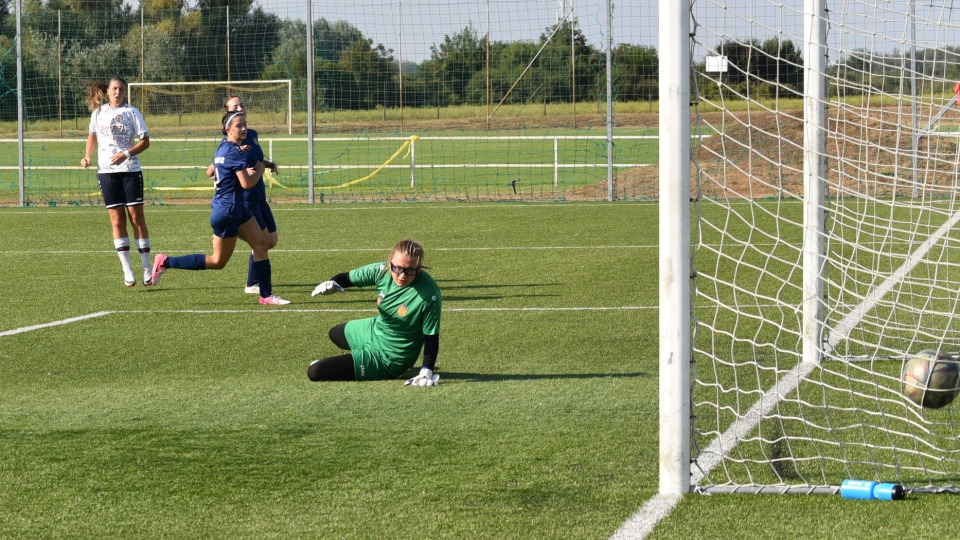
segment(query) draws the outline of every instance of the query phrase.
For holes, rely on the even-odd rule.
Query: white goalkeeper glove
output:
[[[312,296],[323,295],[332,292],[345,292],[345,289],[333,280],[330,280],[323,282],[316,286],[311,295]]]
[[[416,376],[406,381],[404,385],[423,386],[435,386],[439,385],[439,374],[435,374],[430,368],[421,368],[420,373]]]

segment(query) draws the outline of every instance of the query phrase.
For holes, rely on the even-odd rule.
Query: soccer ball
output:
[[[903,387],[903,394],[914,403],[925,408],[938,409],[948,405],[955,399],[960,381],[960,364],[938,350],[927,349],[916,354],[907,361],[902,370],[901,379]]]

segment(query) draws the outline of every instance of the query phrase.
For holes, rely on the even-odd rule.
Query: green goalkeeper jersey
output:
[[[368,328],[369,335],[363,341],[379,349],[390,363],[409,368],[419,356],[425,335],[439,335],[442,298],[439,289],[433,278],[426,272],[421,270],[411,284],[403,287],[396,285],[386,267],[386,263],[380,262],[367,265],[350,271],[349,278],[354,287],[376,285],[378,292],[377,300],[379,315]]]

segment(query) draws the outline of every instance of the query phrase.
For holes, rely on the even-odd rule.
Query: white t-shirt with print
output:
[[[88,133],[96,135],[98,144],[98,171],[103,173],[141,171],[139,158],[135,155],[116,166],[110,162],[115,154],[131,149],[140,140],[148,135],[147,126],[141,113],[137,108],[126,103],[119,107],[113,107],[108,104],[103,104],[92,112]]]

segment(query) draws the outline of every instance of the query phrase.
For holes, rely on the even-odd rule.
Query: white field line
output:
[[[275,206],[271,203],[271,209],[274,213],[279,212],[336,212],[359,211],[389,211],[413,208],[412,204],[390,205],[371,203],[318,204],[312,205],[296,203],[279,203]],[[521,208],[546,208],[593,206],[603,205],[605,203],[589,202],[535,203],[501,203],[491,202],[480,204],[463,204],[459,203],[443,204],[414,203],[418,209],[449,210],[454,208],[461,209]],[[79,209],[63,210],[52,208],[27,209],[15,207],[0,207],[0,212],[9,210],[12,215],[31,214],[102,214],[105,210],[101,207],[91,206]],[[210,213],[209,205],[204,206],[192,205],[168,205],[160,209],[148,204],[147,210],[165,213]],[[616,207],[635,206],[657,206],[657,201],[617,201]]]
[[[660,247],[656,244],[648,244],[644,245],[598,245],[576,246],[515,246],[493,247],[431,247],[429,251],[504,251],[527,250],[535,251],[542,250],[582,250],[615,249],[650,249]],[[343,249],[339,248],[317,249],[278,249],[270,251],[294,253],[305,253],[322,252],[326,253],[347,252],[385,252],[384,248],[349,248]]]
[[[517,140],[550,142],[555,139],[560,140],[607,140],[607,135],[561,135],[539,136],[532,135],[528,136],[420,136],[418,141],[436,140],[440,141],[459,140],[478,140],[501,141]],[[315,137],[315,142],[348,142],[397,141],[401,142],[410,140],[409,136],[386,136],[382,137]],[[205,142],[218,143],[222,141],[221,137],[150,138],[152,143],[188,143]],[[72,145],[82,145],[87,138],[72,139],[60,138],[25,138],[26,143],[40,142],[45,143],[64,143]],[[308,137],[261,137],[260,141],[268,143],[307,142]],[[659,140],[659,135],[624,135],[613,135],[613,140]],[[17,143],[19,139],[1,138],[0,143]],[[710,138],[709,134],[702,137]]]
[[[0,332],[0,337],[4,337],[46,328],[64,325],[99,317],[114,314],[114,311],[103,311],[89,314],[51,322],[37,325],[28,326],[6,331]]]
[[[167,314],[171,313],[184,314],[227,314],[242,313],[265,314],[300,313],[376,313],[373,307],[365,309],[308,308],[260,309],[256,308],[244,309],[174,310],[128,310],[112,312],[118,314]],[[443,313],[454,312],[560,312],[607,311],[622,311],[649,310],[659,309],[657,306],[583,306],[579,307],[502,307],[480,308],[443,308]]]
[[[658,522],[667,517],[683,497],[678,494],[657,494],[651,498],[642,506],[640,510],[624,523],[620,527],[610,538],[614,540],[628,540],[645,538],[651,532]]]
[[[376,313],[373,308],[363,309],[310,308],[292,309],[262,309],[253,308],[249,309],[169,310],[125,310],[103,311],[42,324],[28,326],[0,332],[0,337],[14,335],[47,328],[69,324],[108,315],[139,314],[251,314],[274,315],[288,313]],[[561,312],[656,310],[658,306],[585,306],[581,307],[533,307],[471,308],[444,308],[444,312]]]
[[[696,486],[721,462],[722,458],[735,448],[741,439],[753,431],[761,419],[778,405],[780,397],[794,391],[800,382],[819,364],[801,361],[765,392],[754,405],[723,433],[706,447],[701,454],[704,458],[698,460],[692,464],[690,484]],[[836,329],[831,329],[824,343],[824,351],[829,352],[856,327],[865,315],[876,306],[877,302],[884,296],[925,257],[932,247],[952,229],[960,219],[960,213],[956,213],[932,235],[912,252],[902,265],[869,294],[841,320]],[[612,538],[644,538],[660,520],[667,516],[682,497],[672,499],[659,495],[652,498],[617,531]]]
[[[504,251],[529,250],[533,251],[544,250],[589,250],[612,249],[648,249],[659,248],[655,243],[645,245],[604,245],[582,246],[516,246],[494,247],[438,247],[430,248],[431,251]],[[100,250],[0,250],[0,255],[38,255],[49,254],[53,255],[74,254],[94,254],[115,253],[115,251],[107,249]],[[281,253],[337,253],[360,252],[373,252],[386,253],[389,248],[377,247],[379,248],[346,248],[292,249],[274,249],[270,252]],[[172,249],[163,251],[167,253],[176,253],[183,250]]]
[[[577,169],[598,168],[607,168],[607,163],[593,163],[559,164],[543,162],[545,163],[523,164],[513,163],[453,164],[437,164],[419,165],[419,169],[498,168],[525,169],[540,168]],[[334,171],[341,170],[368,170],[380,168],[380,165],[333,165],[315,164],[313,169]],[[141,166],[144,172],[159,170],[181,170],[186,169],[205,170],[208,165],[165,165]],[[44,166],[38,165],[25,167],[30,170],[76,170],[77,166]],[[652,166],[648,163],[615,163],[614,168],[635,168]],[[308,165],[284,164],[284,170],[302,170],[307,169]],[[382,169],[411,169],[410,165],[401,164],[383,166]],[[14,171],[19,170],[19,166],[0,166],[0,170]],[[319,185],[318,188],[331,187],[326,185]],[[211,183],[210,190],[214,189]],[[148,187],[145,191],[152,189]]]

